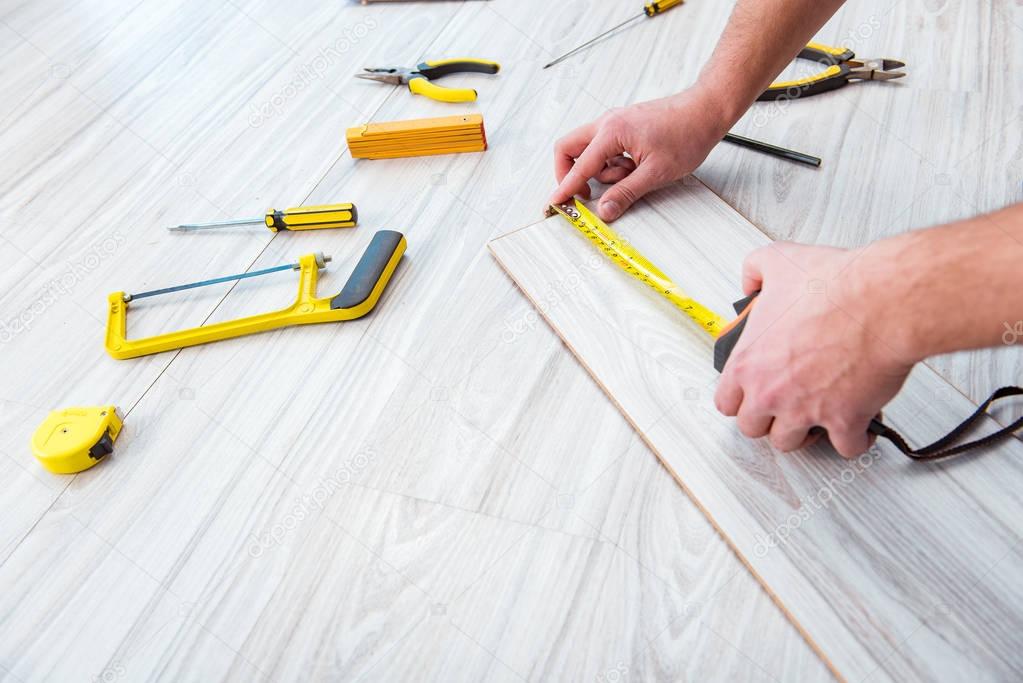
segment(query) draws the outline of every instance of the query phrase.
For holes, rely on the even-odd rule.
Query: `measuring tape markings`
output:
[[[713,337],[718,337],[728,324],[722,317],[689,296],[664,273],[603,222],[576,198],[574,204],[552,205],[550,209],[564,217],[607,256],[629,274],[666,298]]]
[[[738,317],[729,323],[712,311],[688,296],[662,272],[584,206],[579,200],[575,199],[573,204],[551,205],[547,215],[560,214],[626,272],[647,285],[669,300],[715,339],[714,360],[715,369],[722,372],[729,357],[742,333],[756,297],[755,293],[737,302],[735,306]],[[1007,386],[997,390],[976,408],[975,412],[945,436],[931,444],[917,449],[912,448],[901,435],[881,421],[880,414],[870,422],[868,431],[891,441],[900,452],[916,461],[929,461],[945,459],[978,448],[990,446],[1023,429],[1023,417],[995,432],[966,443],[959,443],[964,434],[987,415],[987,409],[993,403],[1006,398],[1023,395],[1023,387]]]

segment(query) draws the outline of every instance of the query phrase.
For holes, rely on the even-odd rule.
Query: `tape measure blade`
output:
[[[562,206],[552,206],[553,211],[561,215],[591,242],[628,274],[659,293],[700,326],[704,330],[716,338],[727,323],[721,316],[690,297],[665,274],[630,244],[618,235],[576,198],[574,207]]]
[[[589,224],[594,226],[597,230],[610,240],[618,245],[618,251],[627,256],[644,270],[660,279],[670,281],[667,275],[647,259],[624,239],[615,233],[597,216],[578,200],[576,200],[576,206],[584,220]]]

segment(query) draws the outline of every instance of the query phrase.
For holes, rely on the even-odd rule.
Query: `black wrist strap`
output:
[[[912,449],[904,438],[891,428],[885,425],[877,419],[872,420],[868,429],[869,432],[889,440],[905,455],[916,460],[934,460],[947,458],[975,449],[991,445],[1008,437],[1023,427],[1023,416],[1006,427],[978,439],[957,445],[953,445],[967,432],[978,423],[993,403],[1004,398],[1023,395],[1023,388],[1016,386],[1007,386],[994,391],[989,398],[977,407],[976,411],[948,434],[935,442],[919,449]]]

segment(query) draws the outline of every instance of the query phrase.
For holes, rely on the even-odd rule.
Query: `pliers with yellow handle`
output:
[[[822,72],[799,79],[772,83],[767,90],[758,97],[758,101],[767,101],[797,98],[811,96],[843,87],[853,80],[889,80],[906,76],[905,72],[895,71],[906,66],[903,62],[885,58],[855,59],[855,53],[848,49],[832,47],[816,43],[809,43],[797,56],[797,58],[818,62],[826,67]]]
[[[497,74],[501,65],[492,61],[468,58],[456,58],[422,62],[413,69],[399,67],[379,68],[365,68],[366,73],[356,74],[361,78],[382,82],[394,85],[407,84],[410,91],[442,102],[464,102],[477,100],[477,92],[473,89],[463,89],[447,88],[432,83],[433,79],[456,73],[474,73]]]

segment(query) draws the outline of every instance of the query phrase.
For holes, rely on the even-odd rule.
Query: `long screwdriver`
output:
[[[644,7],[644,12],[631,18],[612,28],[559,57],[544,66],[544,70],[558,63],[582,50],[604,37],[620,29],[634,21],[643,17],[654,17],[676,6],[683,4],[685,0],[660,0],[647,3]]]
[[[183,232],[206,229],[245,225],[263,225],[273,232],[355,227],[357,223],[357,209],[352,203],[320,205],[290,208],[283,210],[268,209],[263,217],[258,217],[186,224],[167,228],[171,231]]]

